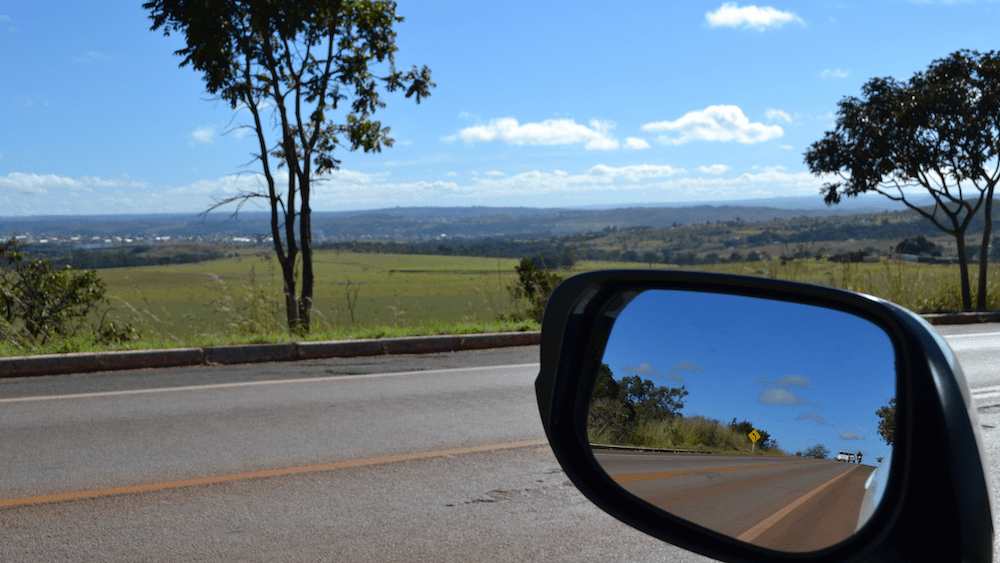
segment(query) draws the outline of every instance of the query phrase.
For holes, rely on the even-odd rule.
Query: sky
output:
[[[391,128],[396,145],[377,154],[340,152],[342,166],[314,189],[313,210],[337,211],[406,206],[504,206],[563,207],[710,202],[722,204],[757,198],[816,196],[824,180],[809,174],[802,153],[832,127],[839,99],[859,94],[862,85],[873,76],[905,79],[958,49],[995,49],[1000,1],[854,0],[750,3],[714,1],[549,2],[402,1],[396,12],[406,19],[397,26],[397,67],[429,66],[437,88],[420,104],[391,93],[376,117]],[[237,127],[247,118],[205,92],[201,76],[172,53],[184,46],[182,36],[152,32],[141,2],[0,1],[0,216],[88,214],[199,213],[216,199],[256,188],[253,138]]]
[[[895,369],[893,345],[886,333],[872,323],[846,313],[811,306],[745,297],[674,291],[651,290],[641,294],[626,306],[614,324],[603,359],[617,379],[635,374],[660,386],[685,388],[683,416],[700,415],[726,423],[747,420],[770,435],[786,453],[804,452],[817,443],[826,447],[833,458],[840,451],[861,452],[872,465],[890,450],[878,432],[879,417],[875,413],[895,396]]]

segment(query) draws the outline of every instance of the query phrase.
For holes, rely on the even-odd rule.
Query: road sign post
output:
[[[748,435],[752,442],[752,453],[755,453],[755,446],[756,442],[762,437],[757,430],[753,429]]]

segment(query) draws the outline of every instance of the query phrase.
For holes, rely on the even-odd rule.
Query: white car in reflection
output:
[[[856,461],[855,460],[855,454],[848,452],[844,451],[840,451],[836,457],[836,461],[852,462]]]
[[[890,471],[892,452],[891,447],[879,465],[874,469],[865,482],[865,491],[857,523],[856,530],[860,529],[869,519],[879,504],[884,494]]]

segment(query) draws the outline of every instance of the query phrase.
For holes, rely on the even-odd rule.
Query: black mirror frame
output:
[[[608,270],[581,274],[567,279],[553,291],[544,313],[541,341],[541,369],[535,386],[542,420],[554,453],[573,483],[599,507],[630,526],[688,550],[725,561],[992,561],[993,544],[992,504],[982,458],[982,446],[975,411],[961,370],[949,347],[923,319],[905,309],[875,297],[815,285],[762,278],[698,272],[635,270]],[[610,480],[594,459],[586,434],[586,419],[590,396],[613,319],[605,313],[620,305],[623,292],[668,289],[750,296],[835,309],[867,319],[887,332],[895,347],[897,371],[897,411],[891,475],[883,500],[866,525],[848,540],[818,551],[803,553],[780,552],[750,545],[668,514],[628,494]]]

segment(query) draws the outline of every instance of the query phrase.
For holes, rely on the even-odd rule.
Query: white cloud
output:
[[[685,383],[682,373],[687,372],[704,373],[705,370],[692,361],[686,360],[682,360],[675,364],[668,372],[668,379],[677,383]]]
[[[556,119],[535,123],[519,124],[515,118],[492,119],[488,124],[475,126],[463,129],[456,134],[442,139],[449,142],[459,138],[468,143],[499,142],[515,146],[528,145],[555,145],[585,143],[584,148],[588,150],[610,150],[619,148],[619,142],[608,136],[607,131],[614,127],[614,123],[592,120],[589,127],[577,123],[571,119]]]
[[[734,2],[725,2],[716,12],[706,12],[706,20],[711,27],[727,27],[748,29],[763,31],[769,28],[777,28],[789,23],[797,23],[804,25],[804,21],[793,12],[783,12],[771,7],[759,7],[752,5],[740,7]]]
[[[787,375],[768,383],[770,385],[783,388],[792,387],[812,388],[813,386],[810,379],[804,376],[798,375]]]
[[[489,176],[504,176],[506,175],[502,172],[498,171],[488,171],[484,173],[484,175]]]
[[[89,63],[94,63],[98,61],[110,61],[111,57],[105,54],[99,52],[93,51],[87,51],[85,54],[72,57],[75,62]]]
[[[709,166],[699,166],[698,170],[704,173],[716,175],[721,174],[729,170],[730,168],[729,166],[721,164],[716,164]]]
[[[650,147],[649,143],[642,139],[637,138],[633,137],[629,137],[625,139],[624,148],[629,149],[639,150],[651,148]]]
[[[827,422],[826,422],[824,418],[820,415],[816,413],[801,413],[796,416],[795,420],[800,421],[812,421],[822,425],[829,426],[833,425]]]
[[[11,21],[10,17],[5,15],[0,15],[0,21]]]
[[[851,430],[845,430],[838,433],[838,437],[843,440],[866,440],[866,437],[859,434]]]
[[[440,180],[414,181],[397,181],[389,169],[370,174],[344,168],[320,178],[312,193],[312,209],[328,211],[343,210],[347,201],[352,209],[375,209],[406,201],[408,205],[519,205],[529,198],[540,205],[566,205],[568,201],[584,204],[612,201],[669,201],[673,202],[720,201],[799,195],[819,197],[819,190],[825,180],[806,172],[790,172],[782,167],[758,167],[734,177],[724,177],[700,171],[697,176],[688,176],[684,169],[666,165],[644,164],[617,167],[600,164],[579,170],[534,170],[506,176],[441,172]],[[213,199],[263,189],[260,179],[254,174],[233,175],[199,181],[180,186],[152,186],[123,177],[108,179],[96,177],[70,178],[58,175],[12,173],[0,177],[0,206],[6,215],[41,215],[163,212],[168,213],[199,213],[212,203]],[[274,178],[279,185],[287,185],[287,171],[279,170]],[[772,388],[778,382],[763,382]]]
[[[771,121],[782,121],[786,123],[791,123],[792,119],[790,115],[784,111],[772,109],[766,109],[766,115],[767,119]]]
[[[677,132],[676,136],[661,135],[658,139],[662,144],[679,145],[695,140],[721,142],[758,143],[782,137],[784,132],[780,126],[751,123],[738,106],[716,105],[700,111],[689,112],[676,121],[666,121],[650,123],[643,126],[644,130],[654,132],[664,131]]]
[[[600,176],[610,178],[623,178],[634,182],[648,178],[667,177],[686,172],[682,169],[678,169],[668,165],[633,165],[615,168],[605,165],[595,165],[588,170],[587,175]]]
[[[147,188],[146,183],[130,181],[126,179],[104,179],[97,177],[87,177],[73,178],[52,174],[34,174],[15,172],[0,177],[0,206],[6,215],[50,215],[100,213],[106,213],[112,209],[119,213],[145,211],[150,209],[143,207],[129,208],[123,205],[121,198],[111,197],[98,201],[97,194],[112,194],[126,190],[138,190]]]
[[[190,143],[192,147],[196,143],[208,143],[212,141],[216,133],[213,127],[200,127],[191,133],[192,142]]]
[[[789,390],[775,387],[766,389],[762,391],[758,399],[759,404],[769,405],[792,406],[802,404],[813,404],[810,400],[800,396]]]
[[[457,172],[451,171],[450,171],[446,173],[446,176],[456,176],[458,175]]]
[[[661,375],[661,371],[648,362],[643,362],[635,366],[624,366],[623,369],[624,372],[645,377],[653,376],[653,377]]]
[[[841,79],[845,78],[849,76],[848,72],[838,68],[833,70],[829,69],[824,70],[820,74],[821,79]]]

